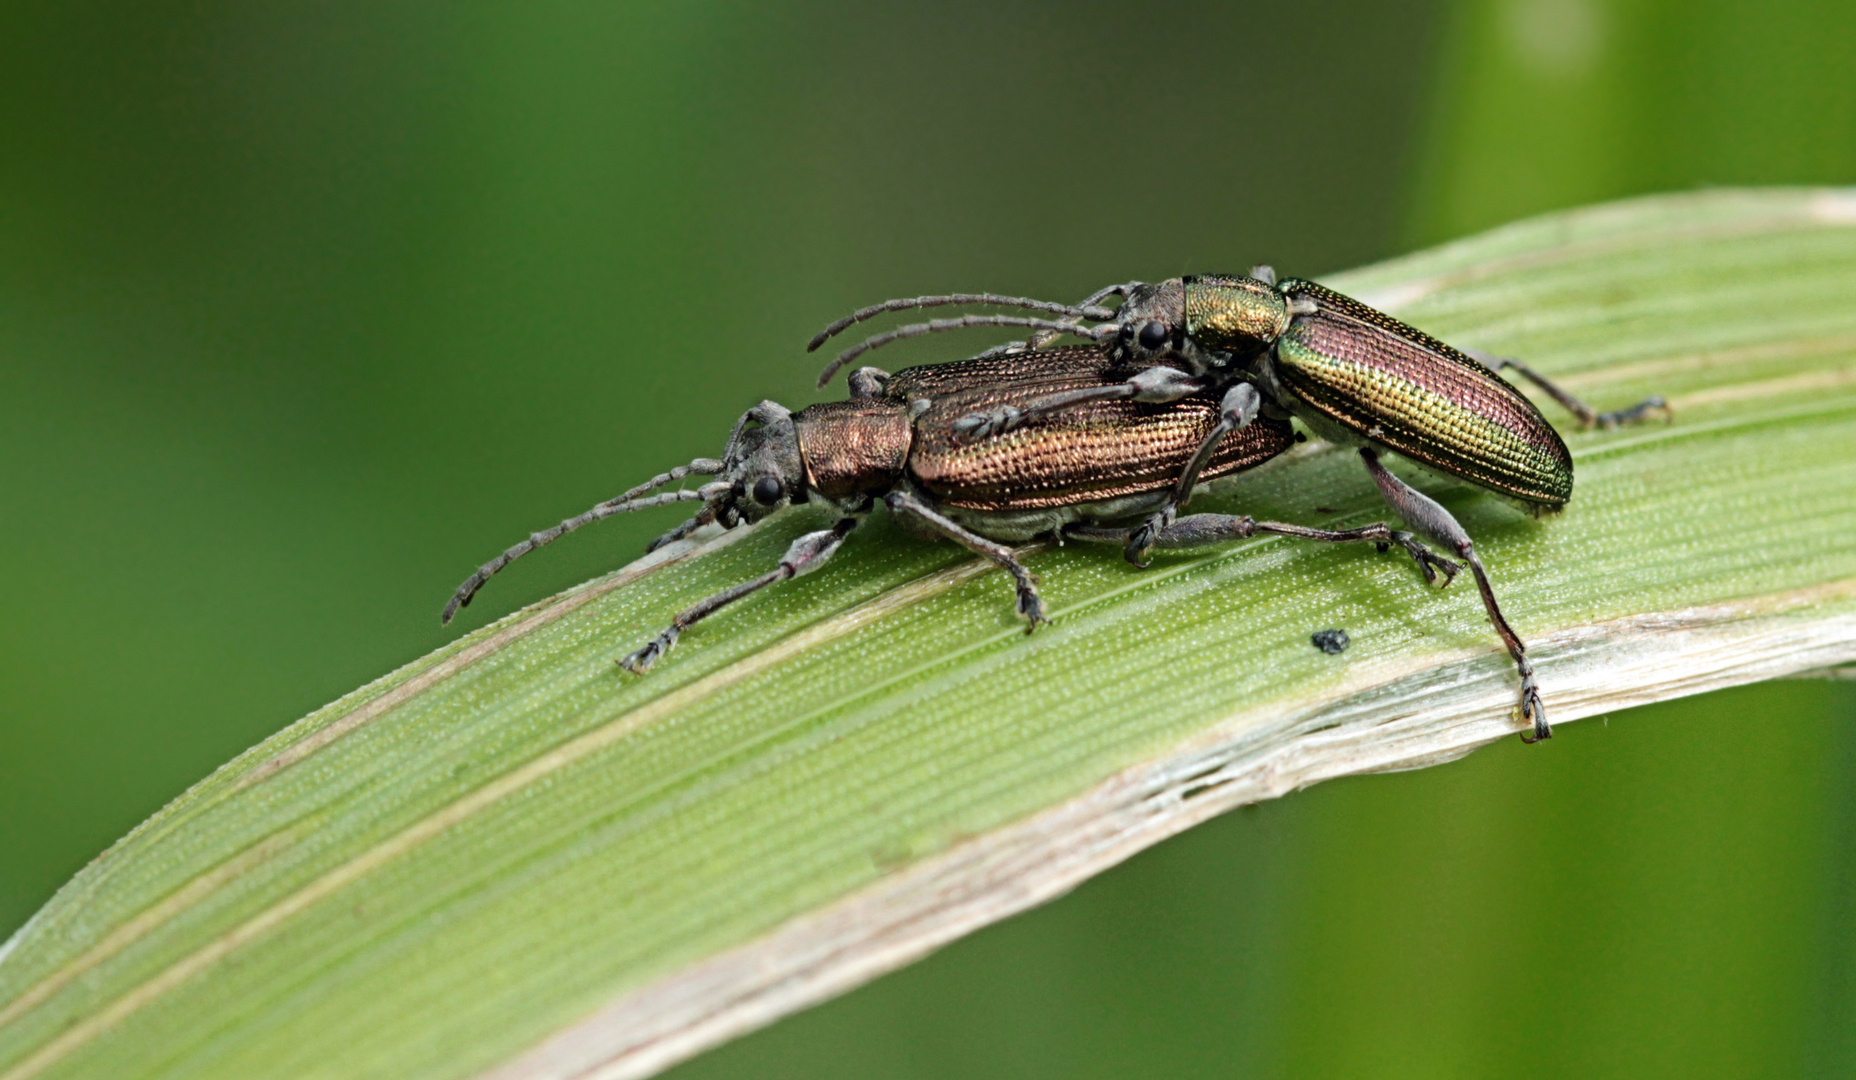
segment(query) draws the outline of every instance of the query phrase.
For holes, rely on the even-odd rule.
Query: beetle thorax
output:
[[[1268,350],[1288,327],[1290,316],[1285,298],[1273,285],[1253,278],[1205,275],[1185,278],[1183,303],[1186,338],[1203,352],[1220,356],[1224,366],[1244,366]]]
[[[894,402],[878,399],[855,399],[848,401],[823,403],[809,407],[796,416],[798,442],[808,487],[824,498],[845,507],[890,489],[903,476],[912,442],[912,428],[907,409]]]

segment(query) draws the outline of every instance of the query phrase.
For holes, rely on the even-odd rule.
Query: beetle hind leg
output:
[[[1547,393],[1577,418],[1583,429],[1599,428],[1609,430],[1644,420],[1650,413],[1659,413],[1666,422],[1673,419],[1672,411],[1662,396],[1652,396],[1628,408],[1601,413],[1516,358],[1498,356],[1476,350],[1462,350],[1468,355],[1493,371],[1512,370]]]
[[[1100,542],[1123,543],[1131,550],[1138,541],[1146,548],[1186,549],[1210,546],[1266,534],[1323,542],[1371,542],[1384,551],[1394,544],[1404,547],[1417,564],[1428,584],[1450,584],[1462,568],[1459,564],[1430,550],[1411,533],[1394,529],[1382,522],[1345,530],[1322,530],[1279,522],[1259,521],[1246,515],[1194,514],[1157,526],[1154,519],[1134,529],[1074,526],[1065,531],[1065,537]]]
[[[1510,655],[1521,680],[1521,716],[1531,724],[1531,733],[1522,735],[1525,742],[1533,743],[1552,735],[1526,646],[1509,624],[1499,606],[1487,573],[1466,531],[1444,507],[1409,486],[1385,469],[1374,450],[1362,449],[1359,454],[1385,499],[1408,525],[1450,547],[1470,568],[1489,619]]]

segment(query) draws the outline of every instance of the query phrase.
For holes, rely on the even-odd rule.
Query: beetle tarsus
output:
[[[848,385],[852,399],[880,399],[891,376],[887,371],[871,366],[865,366],[857,369],[848,376]]]
[[[957,437],[976,440],[1009,432],[1033,420],[1049,416],[1080,405],[1106,401],[1129,400],[1153,404],[1176,402],[1205,388],[1205,381],[1171,366],[1160,365],[1145,369],[1122,382],[1058,393],[1028,403],[1022,407],[1006,406],[988,412],[968,414],[955,421],[953,427]],[[1198,463],[1200,468],[1210,459],[1219,439],[1254,418],[1254,409],[1251,417],[1218,432],[1217,438],[1208,440],[1208,447],[1201,450],[1204,460]],[[1188,472],[1195,477],[1199,469],[1195,468]],[[1227,394],[1227,408],[1232,403]]]
[[[1173,525],[1176,514],[1173,506],[1169,505],[1140,525],[1128,531],[1124,551],[1124,558],[1139,569],[1146,569],[1151,563],[1150,553],[1161,535]]]
[[[1550,396],[1578,420],[1582,429],[1598,428],[1607,430],[1642,421],[1650,412],[1660,413],[1667,422],[1673,420],[1673,414],[1663,397],[1653,396],[1629,408],[1601,413],[1519,359],[1491,354],[1478,350],[1464,349],[1464,353],[1495,372],[1512,370]]]
[[[617,660],[618,665],[636,675],[644,675],[652,665],[675,645],[680,633],[679,627],[673,624],[647,645]]]
[[[1607,430],[1643,421],[1650,412],[1660,413],[1666,423],[1673,422],[1673,413],[1662,396],[1651,396],[1631,408],[1597,414],[1591,425]]]
[[[1027,620],[1025,634],[1031,634],[1038,626],[1050,624],[1045,605],[1035,589],[1021,586],[1017,589],[1016,606],[1018,614]]]
[[[1546,719],[1546,712],[1530,667],[1523,679],[1521,711],[1523,720],[1531,723],[1531,730],[1522,732],[1521,737],[1523,742],[1530,745],[1552,737],[1553,732]]]
[[[1006,405],[987,412],[970,414],[960,417],[953,422],[952,429],[957,438],[964,441],[976,441],[1009,431],[1023,424],[1025,413],[1016,407]]]
[[[1463,567],[1453,561],[1437,554],[1421,543],[1409,532],[1393,531],[1393,541],[1405,547],[1424,574],[1427,584],[1438,585],[1437,571],[1442,573],[1441,587],[1448,587]],[[1379,544],[1381,552],[1389,549],[1389,544]]]

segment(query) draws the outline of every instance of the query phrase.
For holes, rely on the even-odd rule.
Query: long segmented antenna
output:
[[[830,338],[857,323],[887,312],[940,306],[969,305],[1012,306],[1083,318],[1102,320],[1114,318],[1111,310],[1094,305],[1093,300],[1078,306],[989,293],[957,293],[890,300],[858,310],[832,323],[812,338],[807,347],[808,352],[815,351]]]
[[[698,458],[685,465],[676,467],[607,501],[607,503],[618,503],[637,498],[666,484],[681,480],[690,474],[705,475],[717,475],[724,471],[726,465],[721,460],[709,458]]]
[[[720,471],[721,463],[712,459],[698,459],[687,466],[679,467],[619,496],[601,503],[580,515],[564,520],[554,527],[534,533],[483,565],[460,585],[441,613],[441,624],[448,624],[459,610],[468,605],[487,580],[515,560],[585,525],[625,512],[686,501],[703,501],[728,489],[725,482],[712,483],[695,490],[679,490],[641,498],[642,493],[692,473],[712,474]]]
[[[981,326],[1014,326],[1053,331],[1102,341],[1118,332],[1120,327],[1112,323],[1096,327],[1083,327],[1076,324],[1042,319],[997,315],[968,315],[955,318],[908,325],[872,337],[846,350],[827,366],[819,377],[817,385],[822,389],[841,367],[865,353],[894,341],[948,330]]]

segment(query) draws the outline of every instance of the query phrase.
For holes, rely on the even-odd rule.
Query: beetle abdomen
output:
[[[997,407],[1001,395],[992,392],[944,396],[918,419],[909,468],[923,488],[946,505],[977,510],[1031,510],[1104,500],[1170,488],[1218,419],[1218,400],[1207,394],[1164,405],[1106,402],[1076,407],[991,438],[958,441],[952,433],[953,421],[982,407]],[[1293,445],[1294,436],[1288,422],[1260,416],[1247,427],[1226,437],[1201,477],[1211,479],[1259,464]]]
[[[1572,494],[1573,468],[1566,445],[1532,402],[1499,376],[1457,350],[1382,313],[1307,281],[1284,281],[1284,293],[1317,301],[1319,311],[1297,317],[1275,347],[1277,379],[1315,411],[1345,428],[1419,462],[1522,500],[1558,509]]]

